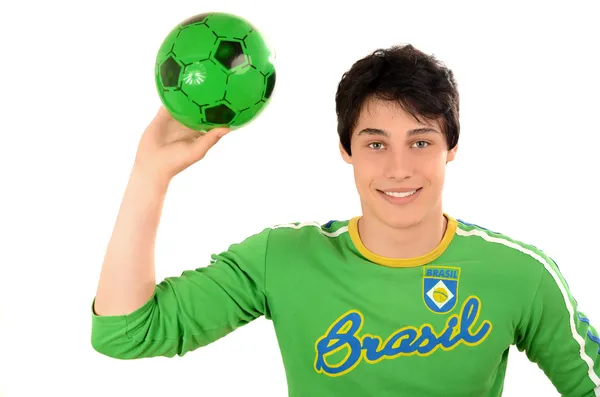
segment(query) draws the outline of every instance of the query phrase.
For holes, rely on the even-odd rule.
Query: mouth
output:
[[[413,200],[418,196],[422,189],[423,188],[410,188],[406,189],[400,189],[380,190],[377,191],[388,201],[395,204],[404,204],[409,202]]]

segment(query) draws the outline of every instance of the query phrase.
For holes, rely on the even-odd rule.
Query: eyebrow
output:
[[[440,132],[434,128],[428,127],[417,128],[408,130],[407,133],[408,137],[412,136],[424,134],[431,133],[439,134]],[[356,135],[377,135],[381,136],[382,135],[386,137],[390,137],[391,135],[389,132],[381,129],[373,128],[366,128],[362,130]]]

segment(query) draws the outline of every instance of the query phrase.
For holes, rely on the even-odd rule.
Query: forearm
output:
[[[100,276],[94,307],[94,311],[99,315],[117,315],[128,314],[140,307],[151,297],[154,292],[156,284],[154,259],[155,242],[163,205],[169,184],[150,177],[134,169],[131,175],[121,204],[113,232],[105,254]]]

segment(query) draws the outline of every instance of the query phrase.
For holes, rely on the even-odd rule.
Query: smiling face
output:
[[[343,160],[353,166],[356,185],[361,202],[363,217],[368,218],[395,228],[406,228],[421,222],[425,217],[442,215],[442,192],[444,184],[446,164],[454,159],[457,149],[448,150],[446,140],[439,123],[426,120],[418,121],[397,103],[375,99],[368,99],[363,105],[351,138],[351,157],[340,144]]]

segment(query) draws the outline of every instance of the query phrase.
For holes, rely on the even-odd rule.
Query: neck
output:
[[[401,228],[391,226],[384,223],[372,216],[361,217],[358,222],[358,229],[361,240],[365,247],[377,255],[389,258],[406,259],[413,258],[425,255],[434,250],[440,243],[446,231],[447,225],[447,220],[442,211],[441,209],[430,214],[417,223]]]

